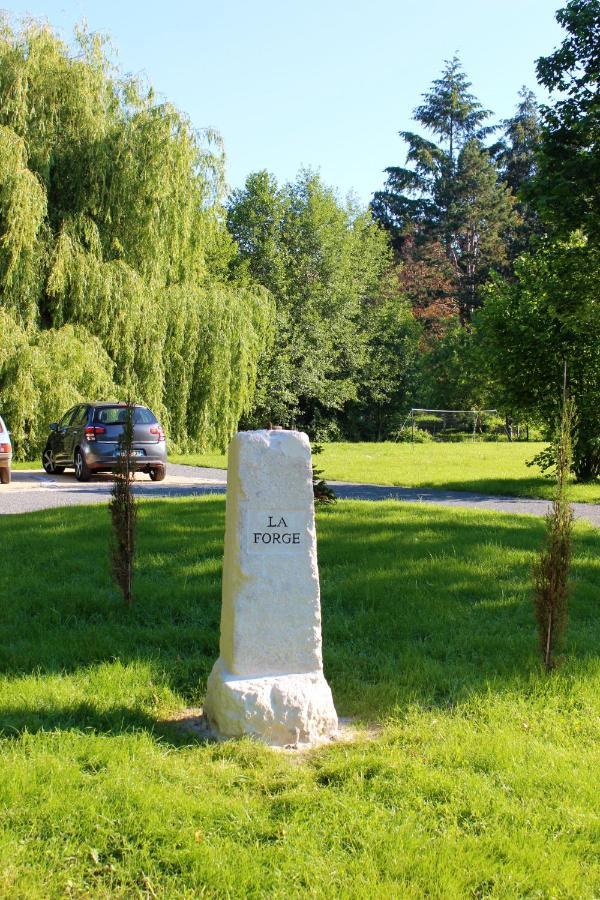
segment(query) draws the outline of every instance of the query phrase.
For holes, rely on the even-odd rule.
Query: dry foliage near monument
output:
[[[137,510],[132,488],[135,477],[135,471],[132,464],[133,426],[134,403],[130,400],[127,404],[127,415],[122,434],[119,439],[119,454],[114,470],[114,477],[109,508],[112,526],[112,537],[110,550],[112,577],[121,591],[126,604],[131,605],[133,601],[133,586],[136,518]]]
[[[560,429],[554,449],[556,460],[556,490],[551,509],[546,518],[546,531],[544,548],[533,566],[534,592],[534,606],[538,629],[540,648],[546,669],[551,670],[556,664],[556,652],[561,644],[567,621],[567,610],[569,591],[569,576],[572,552],[573,511],[568,498],[568,481],[571,473],[572,453],[572,434],[575,416],[575,407],[572,398],[564,402]]]

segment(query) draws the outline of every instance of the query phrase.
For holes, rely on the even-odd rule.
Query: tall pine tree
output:
[[[519,102],[514,116],[502,122],[504,133],[501,139],[492,150],[502,179],[508,186],[516,198],[515,209],[518,215],[518,220],[511,232],[508,253],[511,260],[530,248],[533,240],[541,236],[543,227],[536,209],[530,198],[532,184],[537,172],[537,155],[540,147],[541,129],[539,109],[534,93],[523,86],[519,94]]]
[[[478,288],[493,266],[503,266],[505,259],[505,235],[514,225],[513,201],[506,185],[501,183],[483,141],[495,129],[485,123],[490,114],[470,91],[471,86],[457,57],[447,62],[440,78],[435,80],[414,113],[415,120],[438,139],[439,143],[413,132],[400,132],[409,147],[405,167],[392,166],[386,169],[388,177],[384,190],[375,194],[372,206],[375,215],[391,234],[395,247],[399,249],[408,235],[414,236],[417,255],[421,243],[440,241],[453,268],[461,317],[466,322],[478,303]]]

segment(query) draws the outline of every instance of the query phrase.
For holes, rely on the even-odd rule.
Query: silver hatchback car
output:
[[[119,443],[127,418],[127,406],[123,403],[96,403],[81,403],[68,411],[57,424],[52,422],[42,460],[44,469],[49,474],[59,474],[69,467],[75,468],[76,479],[87,482],[93,473],[113,470],[119,455]],[[135,470],[148,473],[152,480],[159,481],[165,479],[167,463],[167,449],[164,431],[155,416],[147,407],[135,405],[133,413],[133,453]]]
[[[0,418],[0,484],[9,484],[11,479],[12,446],[9,433],[1,417]]]

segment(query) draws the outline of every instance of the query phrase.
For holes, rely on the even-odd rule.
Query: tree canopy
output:
[[[600,318],[597,313],[596,293],[600,270],[600,254],[588,254],[585,239],[580,236],[563,243],[550,243],[538,249],[535,255],[526,255],[517,262],[514,281],[496,279],[488,285],[486,301],[476,320],[476,334],[482,366],[486,367],[493,383],[494,394],[505,407],[548,422],[556,422],[561,407],[564,366],[566,362],[569,389],[577,408],[578,426],[574,444],[574,471],[581,480],[597,477],[600,472]],[[587,266],[581,269],[582,258]]]
[[[33,22],[15,31],[5,19],[0,26],[0,401],[21,456],[38,453],[49,421],[80,398],[132,396],[154,408],[178,447],[223,446],[237,426],[264,427],[270,423],[305,428],[313,438],[384,438],[394,434],[411,406],[499,408],[506,415],[536,420],[552,431],[565,359],[579,415],[574,461],[580,478],[599,474],[600,398],[598,359],[599,133],[600,0],[569,0],[556,15],[566,34],[559,48],[537,61],[538,78],[552,99],[541,111],[532,91],[522,88],[512,117],[497,124],[475,94],[458,57],[448,60],[414,111],[415,131],[401,131],[407,159],[386,169],[386,181],[367,210],[341,198],[312,171],[301,171],[291,183],[280,184],[266,169],[249,174],[244,187],[226,195],[223,146],[217,133],[196,130],[188,118],[141,80],[123,76],[113,64],[109,45],[82,29],[70,48],[47,27]]]
[[[358,395],[367,337],[361,327],[363,306],[379,292],[380,281],[391,260],[387,236],[367,212],[358,210],[352,203],[343,204],[315,173],[301,172],[295,182],[281,187],[266,171],[250,174],[243,190],[233,192],[228,203],[228,225],[239,247],[239,262],[235,265],[248,273],[270,291],[276,302],[276,333],[274,342],[263,358],[252,422],[263,425],[271,421],[288,426],[294,423],[319,433],[321,422],[330,420]]]
[[[564,238],[573,230],[581,229],[595,245],[600,244],[600,0],[571,0],[555,16],[566,32],[566,37],[555,52],[537,61],[538,79],[557,99],[543,109],[543,132],[539,158],[539,171],[535,187],[535,200],[545,220],[555,229],[558,236]]]
[[[77,359],[81,345],[107,376],[101,383],[85,368],[76,379],[69,370],[62,390],[54,387],[57,363],[51,352],[44,355],[44,375],[4,334],[0,362],[0,395],[10,414],[18,454],[38,452],[48,414],[55,418],[65,404],[111,392],[136,396],[162,417],[172,439],[181,446],[225,443],[252,402],[259,358],[269,340],[273,304],[261,286],[232,279],[230,265],[237,251],[226,229],[222,207],[223,153],[217,134],[196,132],[187,118],[136,79],[120,77],[99,37],[78,33],[76,55],[47,27],[33,23],[15,33],[5,21],[0,30],[0,304],[11,334],[22,332],[28,348],[68,342],[67,359]],[[50,394],[43,408],[13,389],[20,370]]]

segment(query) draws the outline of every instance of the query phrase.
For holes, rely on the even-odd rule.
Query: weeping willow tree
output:
[[[0,23],[0,402],[10,420],[18,456],[39,452],[49,418],[83,397],[135,396],[162,417],[172,441],[183,448],[225,444],[252,403],[259,359],[272,334],[273,310],[269,293],[246,279],[231,280],[236,247],[226,230],[221,202],[224,185],[224,156],[218,134],[195,131],[188,119],[138,79],[122,78],[113,64],[108,46],[97,36],[78,31],[73,48],[65,45],[48,26],[34,23],[15,30],[5,18]]]

